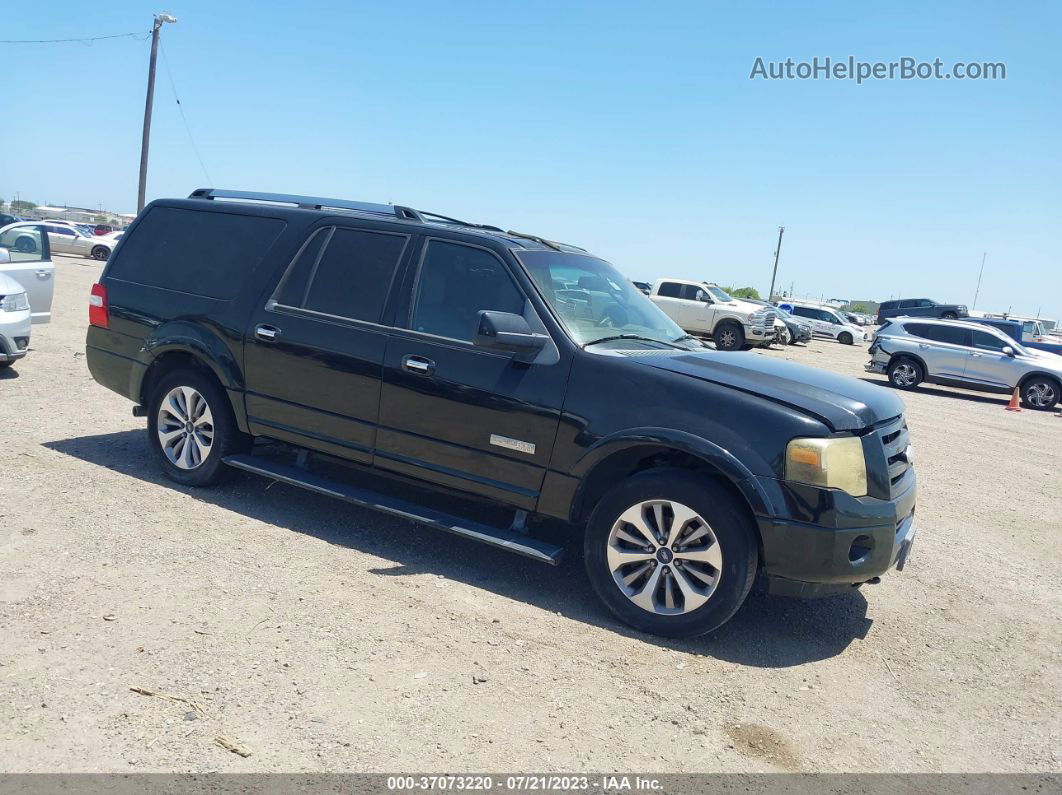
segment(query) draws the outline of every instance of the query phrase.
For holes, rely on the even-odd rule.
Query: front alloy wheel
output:
[[[1026,404],[1033,409],[1042,410],[1050,410],[1059,400],[1059,390],[1056,384],[1046,379],[1036,379],[1027,383],[1022,389],[1022,396]]]
[[[208,402],[199,392],[189,386],[177,386],[170,390],[161,402],[156,425],[159,444],[164,454],[171,464],[183,470],[191,470],[200,466],[209,457],[214,436],[214,421]]]
[[[619,619],[639,630],[667,637],[688,637],[708,633],[725,623],[742,604],[753,583],[758,563],[756,531],[749,508],[728,486],[700,471],[661,467],[634,474],[621,481],[598,501],[587,524],[584,541],[584,558],[588,576],[597,596]]]
[[[650,500],[632,505],[615,521],[608,539],[607,559],[615,584],[628,599],[643,610],[660,615],[681,615],[700,608],[712,597],[719,583],[723,565],[720,547],[712,528],[696,511],[680,503],[667,500]]]

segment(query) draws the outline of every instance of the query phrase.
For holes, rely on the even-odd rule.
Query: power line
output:
[[[174,97],[191,145],[200,165],[208,184],[214,184],[208,172],[199,150],[197,146],[181,102],[178,96],[172,74],[172,70],[168,63],[168,59],[164,45],[160,47],[163,56],[163,60]]]
[[[90,44],[96,41],[121,38],[129,38],[142,37],[141,40],[146,40],[147,37],[151,35],[151,31],[141,32],[136,32],[104,36],[81,38],[52,39],[36,40],[0,40],[0,44],[40,44],[63,43],[83,43]]]

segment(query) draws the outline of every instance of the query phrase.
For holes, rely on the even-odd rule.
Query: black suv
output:
[[[886,319],[905,316],[950,319],[956,319],[968,317],[968,311],[966,305],[941,304],[929,299],[921,298],[919,299],[905,299],[885,301],[879,305],[877,321],[880,326]]]
[[[682,637],[711,631],[735,614],[759,574],[773,593],[807,596],[847,590],[904,564],[914,536],[915,486],[901,401],[886,388],[755,354],[719,354],[687,335],[610,264],[577,247],[402,207],[294,196],[200,189],[187,198],[155,201],[142,212],[116,248],[91,296],[86,360],[95,380],[135,402],[134,415],[147,417],[149,443],[165,474],[184,485],[207,486],[243,469],[555,564],[564,549],[540,538],[550,519],[583,534],[586,570],[597,594],[621,620],[650,633]],[[456,496],[481,501],[473,519],[437,505]],[[449,493],[410,499],[414,485]],[[504,515],[504,521],[481,521],[489,513]]]

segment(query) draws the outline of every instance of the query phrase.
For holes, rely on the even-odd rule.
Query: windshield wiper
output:
[[[666,341],[635,334],[625,334],[616,335],[603,337],[583,344],[584,349],[591,345],[618,340],[637,340],[646,341],[668,346],[677,349],[684,350],[686,349]]]

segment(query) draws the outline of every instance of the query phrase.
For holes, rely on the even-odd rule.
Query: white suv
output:
[[[865,341],[870,337],[865,329],[848,321],[832,308],[788,301],[778,304],[780,308],[785,309],[795,316],[806,319],[812,324],[815,335],[834,339],[843,344],[851,345],[858,340]]]

